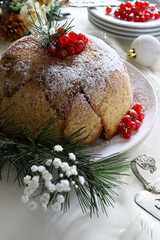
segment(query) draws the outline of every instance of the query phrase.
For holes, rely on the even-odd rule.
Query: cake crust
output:
[[[68,57],[64,60],[49,56],[46,50],[42,48],[34,42],[32,38],[37,38],[28,36],[19,40],[10,46],[4,53],[0,61],[0,107],[2,111],[8,107],[13,103],[15,103],[13,107],[7,111],[8,116],[12,116],[12,120],[16,123],[26,124],[33,130],[49,119],[54,114],[60,119],[59,129],[61,134],[66,137],[79,129],[84,128],[82,137],[89,135],[83,144],[89,144],[95,141],[100,135],[103,128],[105,133],[105,138],[110,139],[116,133],[118,125],[123,117],[128,111],[132,105],[133,98],[132,93],[131,86],[128,74],[124,64],[116,52],[101,40],[91,36],[88,36],[89,41],[84,50],[79,54],[74,56]]]

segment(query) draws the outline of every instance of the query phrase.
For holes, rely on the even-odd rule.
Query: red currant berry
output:
[[[127,15],[129,16],[126,16],[126,20],[128,21],[132,21],[133,17],[131,15]]]
[[[133,109],[132,108],[129,112],[130,117],[133,119],[137,116],[137,112]]]
[[[150,18],[150,13],[146,12],[145,11],[145,15],[143,16],[145,16],[145,20],[148,21]]]
[[[141,125],[140,121],[136,120],[135,122],[136,126],[135,130],[139,129]]]
[[[125,123],[120,123],[118,127],[118,131],[122,133],[127,127]]]
[[[66,49],[69,56],[71,56],[75,55],[76,51],[75,52],[75,47],[72,46],[68,46]]]
[[[65,48],[65,44],[64,44],[59,41],[57,41],[56,46],[59,48],[64,49]]]
[[[140,8],[141,10],[145,9],[145,4],[142,2],[140,2]]]
[[[142,122],[145,116],[144,113],[139,113],[138,117],[137,115],[137,120],[141,122]]]
[[[134,14],[137,10],[135,6],[133,6],[132,9],[132,13]]]
[[[147,2],[139,1],[138,0],[134,2],[134,4],[132,4],[132,2],[127,1],[126,3],[121,3],[118,8],[114,11],[114,15],[116,18],[128,21],[143,22],[147,21],[151,19],[158,19],[160,18],[160,14],[157,13],[159,12],[154,13],[155,9],[156,9],[155,6],[153,6],[149,7],[149,3],[150,2],[146,1]]]
[[[160,18],[160,14],[159,13],[155,13],[155,19],[156,19]]]
[[[151,13],[152,12],[155,10],[155,6],[151,6],[150,9]]]
[[[74,42],[69,39],[69,41],[67,45],[66,46],[70,45],[71,47],[71,45],[74,46],[75,44],[75,42]]]
[[[139,16],[139,11],[135,10],[134,13],[134,17]]]
[[[66,30],[64,28],[60,28],[56,31],[60,34],[62,34],[66,33]]]
[[[154,13],[150,12],[150,18],[151,20],[154,16]]]
[[[145,22],[145,16],[143,15],[141,16],[140,17],[140,22]]]
[[[48,54],[53,57],[56,55],[57,50],[55,46],[53,45],[49,47],[48,50]]]
[[[121,9],[120,7],[119,11],[120,15],[124,12],[125,12],[125,10],[126,8]]]
[[[134,22],[139,22],[140,20],[140,18],[137,14],[134,18]]]
[[[136,6],[134,7],[140,7],[140,2],[138,1],[136,1],[134,5]]]
[[[132,7],[132,3],[130,2],[126,2],[126,4],[125,4],[127,8],[131,8]]]
[[[123,131],[123,138],[128,139],[131,137],[131,133],[130,130],[126,129],[127,130]]]
[[[134,109],[137,113],[137,114],[141,112],[142,108],[141,104],[137,103],[131,108]]]
[[[77,40],[82,40],[84,43],[85,39],[85,35],[80,33],[77,35]]]
[[[69,43],[69,39],[68,36],[64,35],[60,38],[60,42],[63,44],[68,44]]]
[[[88,38],[85,36],[84,44],[86,45],[88,42]]]
[[[147,0],[144,4],[146,9],[147,8],[149,7],[149,2]]]
[[[130,115],[127,115],[123,117],[123,122],[128,125],[128,124],[131,120],[131,119]]]
[[[128,128],[131,130],[135,130],[136,126],[136,123],[134,121],[130,121],[128,124]]]
[[[126,14],[128,14],[128,15],[132,13],[132,9],[130,8],[126,8],[125,12],[126,10]]]
[[[79,54],[80,50],[81,52],[84,47],[84,42],[81,40],[77,40],[75,43],[75,48],[77,54],[78,52]]]
[[[110,14],[112,12],[112,8],[108,6],[106,8],[106,14]]]
[[[140,7],[140,1],[136,1],[135,3],[135,7]]]
[[[61,59],[65,59],[67,56],[67,52],[65,50],[61,49],[57,51],[56,56]]]
[[[119,6],[119,8],[124,10],[126,6],[124,3],[121,3]]]
[[[57,33],[52,36],[51,37],[52,42],[56,42],[59,37],[59,35]]]
[[[138,11],[138,15],[139,17],[143,16],[143,12],[142,11]]]
[[[77,34],[74,32],[72,31],[68,33],[68,36],[71,41],[75,42],[77,39]]]
[[[122,20],[125,20],[126,16],[126,12],[124,10],[121,14],[120,12],[120,16]]]
[[[119,10],[118,9],[114,11],[114,16],[117,17],[118,17],[119,13]]]

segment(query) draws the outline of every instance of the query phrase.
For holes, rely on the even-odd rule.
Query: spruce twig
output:
[[[19,185],[23,185],[23,178],[27,175],[34,176],[30,168],[34,165],[41,166],[45,166],[45,162],[49,159],[59,158],[62,162],[66,162],[70,165],[76,164],[73,161],[68,159],[68,154],[72,152],[76,155],[76,163],[78,174],[78,176],[83,176],[85,180],[84,186],[77,180],[77,176],[71,176],[67,178],[69,182],[77,182],[73,187],[75,191],[80,205],[84,213],[90,212],[90,217],[94,214],[99,214],[99,208],[101,208],[104,213],[107,213],[106,207],[114,205],[114,198],[116,195],[116,190],[123,183],[120,179],[120,175],[126,175],[126,172],[129,167],[129,163],[126,162],[126,156],[122,155],[114,155],[103,158],[97,158],[97,156],[87,150],[87,147],[82,145],[84,138],[80,140],[76,140],[77,136],[81,136],[85,129],[81,129],[73,134],[67,139],[61,140],[58,136],[57,129],[53,125],[58,123],[58,120],[54,115],[50,120],[43,124],[34,131],[33,132],[27,127],[23,128],[20,124],[16,125],[10,121],[4,121],[8,124],[3,124],[0,128],[0,175],[8,165],[7,178],[9,180],[10,172],[14,167],[16,170],[16,175],[14,181],[18,181]],[[70,206],[70,193],[66,191],[63,195],[65,200],[61,207],[65,212]],[[59,143],[63,147],[63,152],[53,152],[53,147]],[[49,204],[51,204],[57,197],[59,193],[55,192],[51,196]],[[18,133],[16,138],[9,137],[10,129],[14,129],[14,132]],[[43,185],[38,196],[45,192],[45,186]],[[5,119],[5,111],[0,115],[0,119]],[[52,172],[54,171],[54,167],[52,166],[47,168]],[[54,181],[55,184],[61,180],[57,177]],[[11,130],[11,134],[13,137],[13,133]]]
[[[47,11],[46,17],[42,20],[36,9],[36,8],[34,5],[36,15],[39,23],[39,25],[35,22],[29,10],[28,8],[28,10],[31,20],[28,20],[28,22],[33,32],[38,38],[39,39],[36,39],[32,38],[32,40],[42,47],[45,48],[47,48],[52,45],[56,45],[56,44],[62,36],[70,31],[74,26],[71,25],[73,21],[73,19],[70,21],[66,21],[65,23],[61,24],[57,21],[61,20],[66,19],[64,18],[70,14],[65,13],[63,18],[60,10],[55,10],[56,14],[56,17],[54,17],[53,11],[54,13],[54,8],[52,7],[48,13]],[[53,28],[55,29],[55,33],[54,34],[50,34],[50,29]],[[48,27],[47,28],[47,31],[44,31],[44,26]],[[63,30],[58,32],[59,29],[64,29],[64,32]],[[58,18],[59,15],[59,20]]]

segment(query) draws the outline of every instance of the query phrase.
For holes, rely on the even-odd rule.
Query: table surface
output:
[[[119,196],[116,197],[116,201],[113,209],[112,207],[108,208],[108,217],[101,212],[99,217],[94,216],[90,219],[89,214],[82,214],[81,210],[76,200],[74,193],[72,198],[71,207],[69,211],[65,213],[42,212],[40,209],[33,212],[28,210],[25,205],[20,202],[20,198],[23,190],[19,188],[17,184],[13,184],[12,181],[8,182],[5,179],[0,182],[0,239],[3,240],[29,240],[84,240],[96,239],[101,240],[119,240],[120,238],[121,231],[138,219],[141,215],[150,221],[153,229],[153,240],[159,240],[160,229],[159,226],[160,224],[158,220],[157,220],[135,204],[134,199],[135,194],[144,189],[143,187],[130,170],[130,176],[121,178],[129,184],[127,185],[123,185],[118,192]],[[128,61],[140,70],[148,79],[153,86],[157,95],[158,103],[160,103],[160,58],[158,61],[152,68],[146,68],[136,64],[133,60],[127,60],[126,53],[132,43],[129,41],[117,39],[111,35],[95,27],[88,21],[86,9],[73,9],[71,8],[66,10],[71,12],[76,27],[75,30],[96,36],[102,39],[119,53],[122,59]],[[159,139],[160,133],[160,129],[159,125],[160,119],[160,112],[158,107],[158,114],[154,125],[150,132],[144,140],[136,146],[126,152],[129,161],[141,154],[146,154],[155,158],[158,170],[152,175],[148,173],[144,173],[146,178],[152,182],[158,178],[159,178],[160,168],[160,143]],[[0,42],[0,55],[10,44]],[[127,240],[132,240],[131,236]]]

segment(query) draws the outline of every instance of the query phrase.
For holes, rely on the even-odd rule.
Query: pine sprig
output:
[[[34,20],[31,13],[30,12],[28,8],[28,10],[29,16],[30,14],[31,22],[29,19],[28,22],[30,25],[30,27],[35,35],[39,38],[39,40],[37,39],[32,38],[32,40],[36,42],[39,45],[44,48],[47,48],[52,45],[56,45],[60,38],[71,30],[74,26],[72,25],[73,19],[70,21],[66,21],[65,23],[61,24],[60,25],[59,21],[65,19],[69,14],[67,13],[62,15],[61,11],[59,9],[58,11],[59,7],[58,5],[58,10],[56,6],[51,8],[50,11],[47,12],[45,17],[42,19],[36,9],[35,4],[34,7],[35,11],[38,21],[38,25]],[[53,29],[55,33],[51,33],[50,30]],[[59,31],[59,29],[62,29],[62,31]],[[55,14],[56,12],[56,16],[55,18]]]
[[[53,6],[51,6],[50,10],[46,13],[46,17],[49,23],[50,22],[57,21],[61,21],[67,18],[70,14],[71,13],[65,13],[61,12],[61,9],[62,5],[55,2]]]
[[[82,203],[82,199],[84,200],[81,195],[82,191],[85,195],[87,199],[86,204],[81,205],[81,208],[82,206],[84,212],[88,212],[87,211],[90,205],[90,214],[95,213],[99,214],[98,213],[98,205],[100,205],[102,209],[103,212],[106,212],[106,206],[113,206],[114,198],[116,194],[116,193],[115,189],[120,187],[119,186],[123,183],[119,179],[120,174],[121,175],[126,175],[124,172],[128,169],[128,165],[129,164],[124,161],[126,157],[123,155],[112,155],[114,156],[109,156],[106,158],[104,158],[94,161],[94,159],[88,163],[83,165],[83,170],[80,169],[79,172],[82,176],[83,175],[87,182],[86,188],[90,194],[89,196],[83,187],[84,186],[79,186],[79,187],[77,191],[77,196],[78,198],[80,203]]]
[[[0,127],[0,174],[8,167],[7,178],[9,180],[10,172],[13,168],[16,170],[16,175],[14,181],[18,181],[21,186],[23,184],[25,175],[30,176],[32,184],[34,179],[41,179],[35,184],[39,184],[36,190],[36,195],[28,193],[22,197],[26,200],[29,195],[30,200],[29,205],[34,202],[39,195],[42,202],[42,196],[46,196],[45,193],[49,194],[49,199],[45,207],[48,208],[50,204],[54,210],[59,203],[57,199],[61,197],[64,201],[60,204],[62,210],[66,211],[70,206],[70,188],[75,190],[79,203],[84,213],[90,212],[90,215],[95,214],[99,215],[99,207],[106,214],[106,207],[113,206],[116,189],[123,183],[120,179],[120,176],[125,174],[129,166],[124,155],[114,155],[103,158],[90,152],[87,147],[82,145],[84,138],[80,140],[76,140],[76,136],[80,136],[86,129],[81,129],[73,134],[68,139],[61,139],[58,135],[57,128],[53,127],[58,123],[58,120],[54,115],[49,121],[43,124],[33,132],[28,128],[24,128],[19,124],[16,125],[12,122],[6,120],[4,124]],[[49,181],[52,187],[56,187],[54,191],[49,192],[47,183],[44,177],[46,173],[50,176],[58,176]],[[60,159],[61,164],[58,168],[52,162],[51,165],[46,165],[47,161],[50,160],[54,162],[54,159]],[[67,171],[61,166],[67,164],[68,169],[73,169],[73,173],[68,175]],[[68,184],[68,187],[62,191],[59,188],[63,181]],[[54,146],[62,146],[63,151],[57,151]],[[5,111],[0,116],[0,120],[4,121],[5,115]],[[16,133],[16,138],[13,138],[13,132]],[[41,172],[40,167],[46,169]],[[11,137],[7,137],[9,133],[11,133]],[[28,185],[25,191],[28,191],[29,183]],[[33,170],[33,165],[37,170]],[[72,157],[68,155],[72,153]]]

